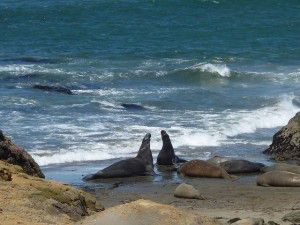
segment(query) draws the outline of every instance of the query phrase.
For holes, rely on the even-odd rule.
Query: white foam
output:
[[[230,75],[230,71],[229,67],[228,67],[224,64],[220,64],[202,63],[198,63],[200,64],[196,64],[188,68],[194,70],[199,70],[203,72],[207,72],[220,75],[220,76],[225,77],[229,77]]]

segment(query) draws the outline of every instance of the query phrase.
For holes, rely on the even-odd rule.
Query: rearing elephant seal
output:
[[[257,185],[262,186],[266,186],[285,187],[300,187],[300,175],[298,174],[293,173],[285,171],[271,171],[258,176],[257,181]]]
[[[103,178],[129,177],[133,176],[137,176],[150,175],[153,171],[153,160],[152,153],[150,149],[150,142],[151,134],[147,133],[149,134],[146,134],[143,140],[140,148],[136,157],[134,158],[125,159],[115,163],[101,170],[94,174],[88,175],[83,178],[85,181]]]
[[[192,160],[190,161],[185,163],[181,165],[178,171],[181,174],[185,176],[196,177],[201,177],[220,178],[231,179],[232,177],[222,168],[216,165],[206,161],[200,160]]]
[[[182,159],[181,159],[177,156],[176,156],[170,139],[169,136],[165,130],[162,130],[161,132],[161,136],[163,143],[162,149],[161,150],[158,155],[157,160],[157,164],[160,165],[172,165],[176,163],[182,163],[187,161]]]

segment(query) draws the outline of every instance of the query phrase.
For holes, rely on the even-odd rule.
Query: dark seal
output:
[[[226,170],[226,172],[230,174],[241,173],[255,173],[260,172],[263,167],[265,167],[265,165],[261,163],[252,162],[245,160],[227,160],[229,161],[221,162],[219,165]]]
[[[169,136],[165,130],[162,130],[161,132],[161,136],[163,144],[162,148],[158,155],[157,160],[157,164],[160,165],[173,165],[177,163],[182,163],[186,162],[186,160],[182,159],[175,155],[175,152],[170,139]]]
[[[34,85],[33,88],[36,89],[44,91],[52,92],[56,92],[69,95],[73,95],[74,93],[68,88],[62,86],[58,86],[42,85]]]
[[[153,160],[152,153],[150,148],[150,144],[151,134],[147,133],[143,140],[140,148],[136,157],[122,160],[111,165],[103,169],[94,174],[88,175],[82,179],[86,181],[104,178],[120,178],[125,177],[140,176],[151,175],[153,172]]]

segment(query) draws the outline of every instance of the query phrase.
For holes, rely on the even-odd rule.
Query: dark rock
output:
[[[242,219],[240,218],[235,218],[228,220],[227,223],[230,224],[231,224],[240,220]]]
[[[269,148],[264,151],[265,154],[269,154],[272,157],[277,160],[300,159],[300,112],[299,112],[288,122],[289,123],[280,130],[273,136],[273,141]]]
[[[0,160],[3,160],[11,164],[17,165],[21,166],[26,173],[30,175],[39,177],[43,178],[45,177],[41,170],[39,166],[29,154],[23,149],[14,144],[10,139],[4,136],[2,132],[0,132]]]
[[[65,94],[69,95],[73,95],[73,92],[68,88],[62,86],[58,86],[42,85],[34,85],[33,88],[36,89],[37,89],[50,92],[56,92]]]
[[[120,105],[122,106],[122,107],[129,110],[145,110],[146,108],[140,105],[136,104],[129,104],[125,103]]]
[[[292,212],[285,215],[282,219],[284,221],[288,221],[294,224],[300,224],[300,211],[295,211],[297,212]]]
[[[267,225],[281,225],[273,221],[268,221]]]

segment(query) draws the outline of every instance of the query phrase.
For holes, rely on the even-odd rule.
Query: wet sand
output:
[[[96,196],[106,208],[133,201],[139,199],[148,199],[159,203],[168,204],[188,210],[192,210],[199,211],[211,217],[218,218],[222,223],[236,217],[244,218],[251,217],[262,217],[266,222],[271,220],[280,224],[291,224],[280,220],[284,215],[294,210],[300,210],[300,188],[280,187],[261,187],[256,185],[256,175],[242,175],[238,179],[233,181],[221,179],[205,178],[194,178],[178,177],[175,171],[171,173],[161,173],[157,176],[153,177],[142,177],[115,179],[98,180],[97,182],[85,184],[82,188]],[[198,200],[175,198],[173,195],[175,189],[180,182],[184,182],[192,185],[199,190],[202,195],[207,198],[204,200]]]

